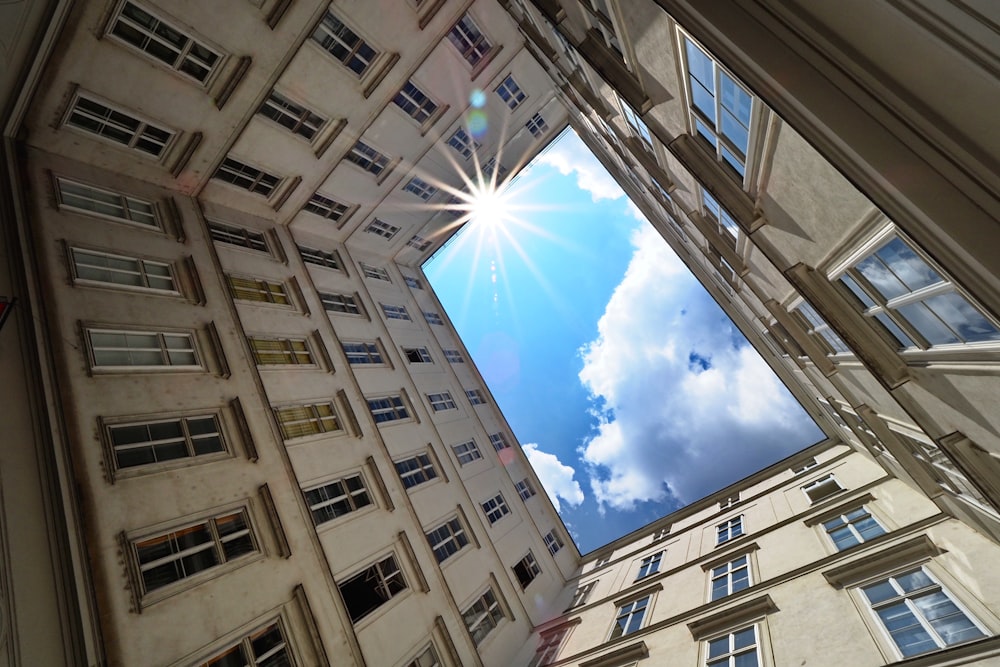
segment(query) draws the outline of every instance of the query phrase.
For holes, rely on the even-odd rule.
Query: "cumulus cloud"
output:
[[[584,495],[579,483],[574,478],[575,472],[573,468],[562,463],[556,455],[542,451],[536,443],[526,443],[521,446],[536,474],[550,498],[556,510],[560,510],[560,498],[571,506],[579,506],[584,500]]]
[[[617,200],[625,196],[624,191],[593,154],[594,153],[574,135],[558,142],[540,156],[537,162],[555,167],[563,176],[575,173],[578,187],[590,193],[593,202],[603,199]],[[570,142],[565,139],[575,139]]]
[[[636,249],[625,276],[613,294],[598,325],[598,337],[582,348],[583,368],[578,376],[594,402],[597,427],[580,449],[595,498],[601,505],[626,510],[641,501],[662,501],[671,496],[687,504],[819,439],[822,435],[778,379],[652,227],[646,225],[634,232],[631,240]]]

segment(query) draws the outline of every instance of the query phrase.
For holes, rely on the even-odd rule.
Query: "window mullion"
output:
[[[179,419],[184,440],[185,447],[188,453],[188,456],[193,458],[196,454],[194,450],[194,443],[190,431],[188,421],[186,418]]]

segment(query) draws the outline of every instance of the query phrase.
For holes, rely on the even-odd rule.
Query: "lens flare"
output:
[[[486,93],[480,89],[475,89],[470,93],[469,100],[471,106],[477,109],[480,109],[484,107],[486,103]]]
[[[488,120],[485,112],[480,110],[473,110],[468,113],[466,121],[470,132],[476,140],[483,138],[486,132],[488,125]]]

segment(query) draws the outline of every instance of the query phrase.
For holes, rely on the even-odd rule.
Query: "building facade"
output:
[[[989,13],[958,3],[856,3],[845,13],[807,3],[572,0],[222,1],[65,1],[3,3],[3,272],[0,291],[19,300],[0,338],[7,446],[0,453],[2,651],[8,664],[586,665],[673,664],[885,664],[924,654],[915,664],[987,664],[998,655],[1000,583],[988,568],[1000,538],[1000,418],[994,409],[998,383],[997,148],[992,125],[998,50]],[[584,557],[578,553],[419,266],[466,221],[470,193],[516,173],[567,125],[578,133],[830,437],[812,449]],[[843,640],[812,641],[835,622]],[[917,47],[922,58],[900,57],[896,41]]]

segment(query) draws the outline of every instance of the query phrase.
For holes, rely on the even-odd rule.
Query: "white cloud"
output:
[[[646,224],[632,235],[635,252],[622,283],[615,290],[598,325],[598,338],[581,349],[584,365],[579,377],[595,402],[598,427],[580,450],[589,472],[591,486],[598,503],[625,510],[640,501],[662,501],[670,495],[689,503],[809,444],[822,436],[786,389],[653,228]]]
[[[550,165],[564,175],[569,175],[575,172],[578,187],[590,193],[593,202],[603,199],[618,200],[626,195],[614,179],[581,140],[574,134],[564,138],[550,148],[536,160],[540,163]]]
[[[574,478],[575,472],[573,468],[562,463],[556,455],[545,452],[539,449],[537,443],[526,443],[521,446],[536,474],[550,498],[556,510],[560,510],[559,498],[573,506],[577,506],[583,502],[584,495],[579,483]]]

